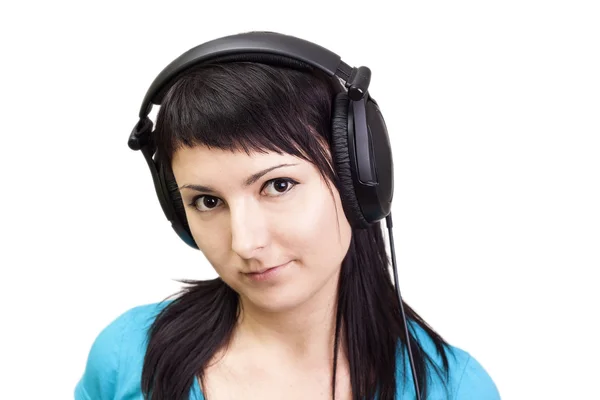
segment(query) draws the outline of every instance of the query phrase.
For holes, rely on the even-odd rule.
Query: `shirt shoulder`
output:
[[[455,400],[500,400],[501,398],[497,387],[489,374],[483,366],[470,354],[462,350],[457,349],[464,352],[466,360],[463,364],[461,375],[456,385],[456,393]]]
[[[89,351],[85,369],[75,388],[75,400],[111,400],[123,398],[134,399],[141,398],[141,391],[140,384],[143,361],[147,345],[147,338],[148,330],[159,313],[169,302],[147,304],[134,307],[125,311],[102,329],[95,339]]]
[[[442,377],[435,372],[430,372],[428,376],[429,390],[429,399],[476,400],[500,400],[500,395],[496,385],[487,371],[474,356],[464,349],[450,345],[444,349],[448,360],[449,370],[445,386],[442,380]],[[425,352],[431,359],[435,366],[442,370],[443,366],[443,359],[435,344],[426,331],[415,323],[413,325],[417,340]],[[401,394],[415,397],[412,379],[412,373],[405,383],[409,387]],[[407,368],[409,368],[408,357],[405,357]],[[399,396],[402,400],[404,397]]]

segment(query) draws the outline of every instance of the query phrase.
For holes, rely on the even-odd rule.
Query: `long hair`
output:
[[[339,190],[340,182],[324,147],[330,143],[333,100],[336,93],[344,89],[340,82],[316,71],[301,70],[250,62],[233,62],[195,67],[180,77],[166,94],[157,116],[154,138],[161,163],[170,169],[173,153],[182,146],[202,145],[223,150],[284,152],[301,158],[314,164],[323,176]],[[334,400],[338,347],[341,338],[348,358],[353,399],[394,399],[397,388],[396,375],[398,358],[402,359],[403,385],[413,385],[408,378],[410,367],[404,356],[406,339],[395,288],[389,272],[390,265],[380,223],[365,229],[353,229],[349,249],[342,263],[338,285],[333,365],[332,396]],[[142,389],[145,400],[163,400],[186,399],[195,379],[203,380],[205,367],[217,351],[228,344],[238,317],[239,296],[218,277],[212,280],[180,280],[186,285],[157,316],[148,333],[148,344],[142,370]],[[407,304],[403,302],[411,338],[411,347],[423,399],[427,397],[428,375],[433,369],[444,381],[448,379],[448,360],[444,350],[448,344]],[[432,340],[444,363],[441,370],[424,351],[417,340],[411,323],[420,326]],[[174,200],[178,215],[186,220],[181,197]]]

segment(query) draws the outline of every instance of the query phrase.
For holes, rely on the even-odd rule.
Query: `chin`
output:
[[[335,281],[337,274],[315,276],[307,280],[306,275],[298,272],[297,265],[292,264],[289,268],[279,271],[276,275],[254,279],[244,276],[236,282],[236,291],[240,294],[241,302],[257,310],[272,313],[279,313],[291,311],[318,297],[325,301],[329,300],[330,295],[336,297],[334,292],[336,288]]]
[[[281,288],[272,288],[262,292],[255,291],[244,295],[246,302],[252,303],[252,306],[265,312],[274,313],[279,313],[293,310],[301,305],[309,299],[310,297],[308,293],[303,294],[296,292],[280,287]],[[296,291],[300,288],[295,288]]]

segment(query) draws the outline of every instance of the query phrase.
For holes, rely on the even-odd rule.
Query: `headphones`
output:
[[[335,96],[332,103],[332,112],[330,144],[335,170],[340,182],[340,195],[345,213],[353,228],[364,229],[381,220],[390,214],[393,191],[393,162],[390,143],[385,122],[377,104],[368,92],[371,76],[371,70],[364,66],[352,67],[341,60],[340,56],[318,45],[296,37],[273,32],[255,31],[223,37],[209,41],[189,50],[170,63],[155,79],[145,95],[139,113],[139,119],[129,136],[128,145],[133,150],[141,150],[150,169],[158,198],[165,215],[180,238],[192,248],[198,248],[190,232],[180,198],[174,196],[178,188],[169,166],[160,165],[155,159],[156,148],[151,137],[153,123],[148,117],[153,104],[160,105],[165,95],[177,79],[191,68],[208,63],[253,62],[310,71],[318,70],[330,77],[343,80],[346,89]]]

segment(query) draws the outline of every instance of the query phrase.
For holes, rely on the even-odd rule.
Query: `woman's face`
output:
[[[348,250],[351,237],[351,229],[342,207],[338,191],[331,184],[331,192],[315,166],[306,161],[287,154],[232,152],[199,146],[177,150],[173,159],[172,168],[180,190],[191,232],[197,245],[222,279],[241,296],[242,301],[249,301],[256,307],[271,311],[290,309],[308,300],[333,280],[337,280],[342,261]],[[258,275],[248,274],[286,263],[283,267]]]

